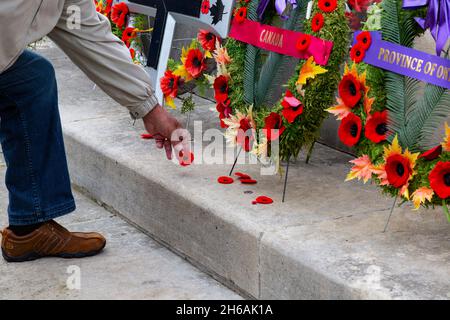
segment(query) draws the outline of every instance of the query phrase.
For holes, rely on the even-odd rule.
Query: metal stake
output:
[[[394,210],[399,196],[397,195],[391,208],[390,213],[386,222],[383,232],[384,233],[386,232],[392,215]]]
[[[234,163],[229,174],[229,176],[232,176],[232,174],[237,163],[239,157],[242,150],[242,146],[241,146],[236,157],[234,161]]]

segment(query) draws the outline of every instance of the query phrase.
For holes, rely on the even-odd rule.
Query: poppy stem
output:
[[[232,176],[234,169],[237,163],[239,157],[242,150],[242,146],[241,146],[235,159],[233,165],[229,174],[229,176]]]
[[[383,232],[384,233],[386,232],[392,215],[397,202],[399,196],[397,195],[395,198],[394,202],[391,208],[390,213],[386,222]]]
[[[305,163],[308,164],[309,164],[310,159],[312,155],[314,147],[315,147],[316,140],[314,140],[309,149],[307,155]]]
[[[445,199],[443,199],[442,202],[442,204],[444,211],[445,214],[449,223],[450,223],[450,212]]]
[[[288,178],[289,171],[290,157],[288,157],[288,158],[286,168],[285,178],[283,192],[282,201],[284,204],[285,200],[286,193]]]

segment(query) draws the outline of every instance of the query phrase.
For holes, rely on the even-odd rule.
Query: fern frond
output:
[[[257,69],[256,67],[257,57],[259,49],[257,47],[250,45],[247,46],[244,68],[244,99],[247,104],[253,105],[255,98],[255,85],[256,73]],[[260,1],[253,1],[248,5],[247,19],[254,21],[258,20],[257,9],[259,2]]]

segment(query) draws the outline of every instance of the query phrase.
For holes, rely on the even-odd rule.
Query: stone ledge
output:
[[[309,166],[300,161],[291,167],[287,203],[282,204],[280,200],[283,183],[279,177],[259,176],[258,166],[244,166],[237,168],[258,178],[258,185],[251,187],[236,185],[224,186],[216,183],[216,179],[230,168],[216,165],[194,165],[188,168],[182,168],[164,160],[163,154],[155,149],[152,143],[138,139],[142,129],[138,123],[134,128],[128,114],[98,90],[92,90],[92,84],[57,50],[51,48],[43,51],[55,64],[61,88],[61,108],[67,149],[73,182],[90,193],[92,197],[112,208],[173,250],[188,258],[230,287],[237,288],[253,297],[263,299],[357,299],[361,298],[416,299],[450,299],[450,226],[439,210],[412,212],[410,207],[395,210],[388,233],[381,233],[392,201],[380,195],[376,188],[355,183],[344,183],[349,157],[319,144]],[[207,127],[216,125],[217,119],[211,115],[210,106],[206,103],[195,112],[194,118],[207,119]],[[274,198],[275,204],[265,207],[251,205],[251,200],[262,193]],[[252,189],[255,194],[245,194]]]

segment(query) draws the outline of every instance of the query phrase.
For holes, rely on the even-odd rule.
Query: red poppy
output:
[[[365,50],[363,45],[359,42],[358,42],[351,47],[350,55],[351,59],[356,63],[359,63],[363,61],[365,57]]]
[[[104,13],[106,16],[110,16],[111,11],[112,7],[113,0],[106,0],[106,6],[104,12]]]
[[[228,176],[222,176],[218,178],[218,182],[221,184],[232,184],[234,181],[234,179]]]
[[[450,162],[448,161],[445,162],[439,161],[429,175],[430,186],[441,199],[446,199],[450,197]]]
[[[247,153],[248,152],[252,149],[253,139],[254,141],[253,133],[253,129],[250,120],[247,118],[243,118],[245,119],[240,120],[240,126],[238,130],[237,139],[237,143],[241,145],[244,149]]]
[[[348,0],[348,4],[356,11],[359,12],[363,12],[367,11],[368,7],[373,3],[371,2],[378,2],[380,1],[366,0]]]
[[[300,51],[304,51],[308,49],[310,45],[311,41],[311,36],[307,34],[301,34],[296,43],[296,49]]]
[[[362,123],[361,118],[353,113],[349,113],[346,117],[342,119],[340,126],[338,130],[338,135],[341,141],[346,145],[350,147],[355,146],[359,141],[361,136],[362,128]]]
[[[253,179],[240,179],[240,182],[243,184],[257,184],[257,181]]]
[[[277,113],[273,112],[271,112],[265,119],[264,133],[269,141],[273,141],[277,139],[282,135],[286,128],[283,125],[282,117]]]
[[[273,203],[273,199],[270,198],[266,196],[259,196],[261,197],[257,197],[255,201],[252,201],[253,206],[254,205],[259,204],[264,204],[266,205],[271,204]]]
[[[141,138],[144,140],[149,140],[154,139],[154,136],[150,134],[146,133],[142,134],[141,133]]]
[[[236,177],[237,175],[238,179],[251,179],[251,176],[247,174],[240,172],[236,172],[235,175]]]
[[[312,31],[317,32],[319,32],[322,28],[324,24],[324,19],[323,15],[319,12],[312,18],[311,25]]]
[[[123,31],[122,40],[126,45],[128,47],[130,47],[131,43],[132,40],[136,38],[137,34],[136,32],[136,28],[132,27],[128,27]]]
[[[396,188],[400,188],[407,184],[411,175],[413,171],[410,160],[406,157],[400,154],[395,154],[388,157],[386,161],[385,169],[387,174],[387,178],[390,185],[394,186]]]
[[[213,51],[215,50],[217,37],[211,32],[206,30],[200,30],[198,34],[198,40],[202,46],[202,48],[206,51]]]
[[[174,74],[173,73],[172,71],[168,70],[165,73],[164,77],[160,80],[161,89],[165,97],[169,96],[173,98],[177,97],[178,89],[178,88],[180,77]]]
[[[184,167],[191,165],[194,161],[194,156],[192,152],[184,152],[182,149],[179,153],[179,164]]]
[[[303,106],[299,100],[295,98],[290,90],[287,90],[284,98],[281,104],[282,104],[283,108],[282,113],[284,117],[289,123],[293,123],[297,117],[303,113]]]
[[[339,85],[339,95],[347,107],[354,108],[358,104],[362,97],[361,91],[362,89],[361,83],[359,81],[353,74],[346,74],[342,79]]]
[[[130,53],[131,59],[134,60],[136,55],[136,53],[134,49],[132,48],[129,49]]]
[[[215,91],[215,98],[218,103],[222,103],[228,99],[228,92],[229,88],[228,83],[228,79],[226,76],[222,75],[215,79],[213,87]]]
[[[366,123],[365,132],[365,137],[371,141],[375,143],[379,143],[386,140],[388,134],[387,121],[387,110],[381,112],[376,112],[370,116]]]
[[[419,157],[429,161],[437,159],[442,153],[443,149],[442,145],[439,145],[421,154]]]
[[[333,11],[337,8],[337,1],[335,0],[319,0],[318,3],[319,8],[323,11],[329,13]]]
[[[372,43],[372,39],[371,34],[369,31],[364,31],[360,33],[359,33],[357,37],[356,38],[357,42],[360,43],[364,50],[365,50],[369,49]]]
[[[203,0],[201,7],[201,10],[202,14],[208,14],[210,9],[210,1],[208,0]]]
[[[126,22],[126,18],[129,12],[129,10],[127,4],[123,2],[115,4],[112,8],[111,13],[111,20],[116,24],[119,29],[123,29],[125,25]]]
[[[231,103],[230,99],[227,99],[226,101],[219,103],[216,106],[216,110],[219,112],[220,124],[222,128],[228,128],[228,125],[225,124],[223,120],[223,119],[228,118],[229,118],[232,112],[232,109],[230,105]]]
[[[203,72],[206,68],[206,62],[203,53],[198,49],[192,49],[188,52],[186,60],[185,67],[188,73],[194,78],[198,78]]]
[[[240,7],[235,13],[234,17],[237,23],[242,23],[246,20],[247,16],[247,8],[245,7]]]

